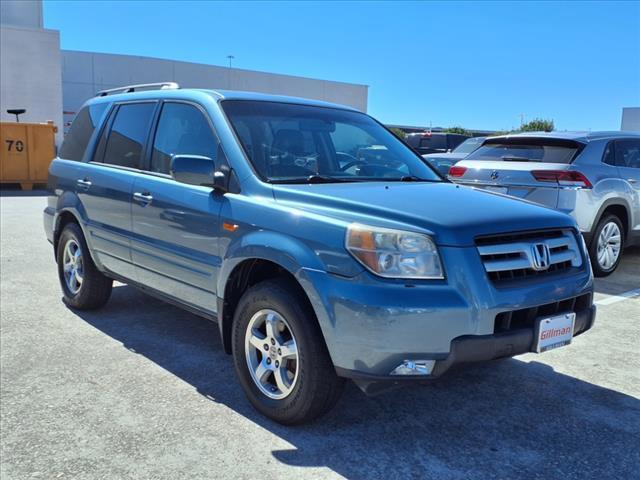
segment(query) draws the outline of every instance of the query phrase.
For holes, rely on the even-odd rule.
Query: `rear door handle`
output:
[[[135,192],[133,195],[134,200],[140,203],[144,206],[148,205],[153,200],[153,196],[150,193],[146,192]]]
[[[84,179],[78,179],[76,183],[78,188],[79,188],[86,191],[87,190],[91,187],[92,184],[93,183],[86,178]]]

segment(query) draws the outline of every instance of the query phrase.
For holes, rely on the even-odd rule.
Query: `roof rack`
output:
[[[179,89],[180,87],[177,83],[173,82],[160,82],[158,83],[153,83],[133,85],[126,86],[110,89],[102,90],[96,93],[96,96],[106,96],[115,94],[120,93],[129,93],[137,91],[148,90],[156,90]]]

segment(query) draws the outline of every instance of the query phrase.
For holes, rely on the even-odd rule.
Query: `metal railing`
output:
[[[178,83],[172,82],[160,82],[158,83],[153,83],[133,85],[126,86],[110,89],[102,90],[96,93],[96,96],[106,96],[121,93],[130,93],[138,91],[151,90],[173,90],[181,88]]]

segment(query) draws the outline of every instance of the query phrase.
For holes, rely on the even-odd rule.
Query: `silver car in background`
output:
[[[520,198],[565,212],[575,218],[588,246],[595,276],[606,276],[613,272],[619,264],[623,247],[640,243],[640,133],[624,132],[552,132],[548,133],[524,133],[489,138],[476,150],[449,169],[449,179],[457,183],[477,187]]]
[[[436,168],[442,175],[446,176],[451,166],[468,156],[472,152],[482,145],[486,137],[470,137],[450,152],[425,154],[421,156],[430,163],[432,167]]]

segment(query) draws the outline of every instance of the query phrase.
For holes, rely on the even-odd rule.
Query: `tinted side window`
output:
[[[616,164],[615,157],[615,146],[614,142],[609,142],[605,148],[602,161],[606,164],[613,166],[617,165]]]
[[[103,162],[109,164],[134,168],[140,168],[142,153],[156,104],[152,103],[139,103],[137,104],[126,104],[119,106],[108,137]]]
[[[169,174],[172,155],[181,154],[187,154],[205,156],[215,160],[217,148],[217,141],[207,119],[199,109],[192,105],[168,102],[163,106],[155,136],[151,164],[151,171]]]
[[[108,105],[107,103],[100,103],[82,108],[75,118],[68,133],[65,138],[60,150],[59,157],[63,159],[81,161],[88,145],[90,139]]]
[[[616,157],[618,166],[633,168],[640,168],[640,140],[631,140],[620,140],[616,141]]]
[[[438,135],[427,135],[422,138],[420,142],[420,147],[422,148],[445,149],[447,149],[447,140],[446,136]]]

